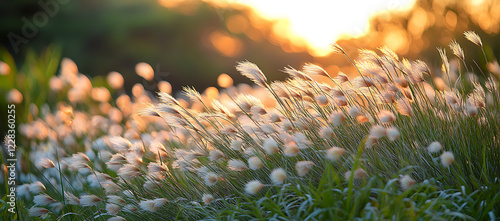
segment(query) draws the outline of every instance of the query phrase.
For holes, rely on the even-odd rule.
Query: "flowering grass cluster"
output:
[[[424,62],[404,59],[384,46],[379,53],[368,50],[359,50],[359,58],[351,62],[359,72],[359,76],[351,78],[340,72],[335,78],[318,66],[308,63],[300,70],[288,67],[283,71],[290,76],[287,81],[269,82],[257,65],[247,61],[238,63],[236,69],[255,83],[254,87],[246,85],[230,86],[220,93],[200,93],[191,88],[185,88],[186,99],[173,98],[167,88],[158,93],[158,100],[137,83],[132,90],[133,96],[112,93],[105,87],[93,87],[90,80],[78,72],[76,65],[67,59],[62,62],[60,75],[50,79],[52,93],[67,94],[66,99],[53,107],[32,108],[33,121],[21,126],[20,132],[29,142],[25,152],[25,166],[18,192],[28,209],[20,214],[22,219],[77,220],[135,220],[264,219],[283,220],[424,219],[494,219],[500,215],[500,148],[500,131],[499,98],[497,82],[490,72],[467,66],[467,59],[455,41],[449,45],[457,59],[449,59],[444,49],[439,49],[443,64],[440,72],[431,70]],[[108,77],[109,87],[114,90],[123,87],[123,77],[114,71]],[[135,70],[146,79],[152,76],[152,67],[141,62]],[[471,31],[464,35],[483,50],[481,39]],[[346,54],[340,46],[333,44],[336,52]]]

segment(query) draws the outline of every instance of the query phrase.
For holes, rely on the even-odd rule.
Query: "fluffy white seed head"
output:
[[[45,191],[46,189],[44,185],[39,181],[37,181],[29,185],[29,191],[34,194],[37,194]]]
[[[316,95],[315,98],[316,102],[320,105],[324,106],[328,104],[328,98],[324,95]]]
[[[296,169],[299,176],[302,177],[304,176],[313,168],[314,164],[313,162],[309,161],[300,161],[296,163],[295,168]]]
[[[83,195],[85,196],[81,196],[80,201],[81,206],[85,206],[83,207],[90,206],[94,206],[98,204],[98,203],[102,201],[102,199],[94,195]]]
[[[205,180],[205,184],[208,186],[214,186],[219,179],[219,176],[212,172],[209,172],[209,173],[205,175],[204,180]]]
[[[34,197],[33,201],[35,204],[36,205],[42,206],[46,206],[54,202],[56,202],[57,201],[48,195],[46,194],[39,194]]]
[[[234,150],[238,150],[237,151],[241,150],[242,145],[242,141],[238,140],[233,140],[232,142],[231,140],[230,148]]]
[[[117,204],[108,203],[107,202],[106,207],[107,212],[113,215],[117,215],[117,213],[121,210],[120,206],[116,205]]]
[[[380,120],[380,122],[384,123],[388,123],[394,121],[396,119],[394,114],[391,112],[386,110],[382,110],[378,115],[378,116]]]
[[[474,31],[468,31],[464,32],[464,34],[466,38],[467,39],[473,43],[481,47],[483,46],[481,39]]]
[[[167,202],[167,200],[163,198],[157,198],[159,199],[149,200],[145,200],[140,202],[139,205],[141,209],[153,212],[155,212]]]
[[[342,124],[345,120],[345,116],[344,116],[343,112],[339,111],[335,111],[330,115],[329,119],[332,124],[337,126]]]
[[[403,175],[405,176],[401,177],[399,181],[400,181],[401,186],[403,190],[407,190],[408,189],[416,183],[417,182],[408,175]]]
[[[248,78],[258,85],[262,87],[266,86],[267,79],[266,77],[258,67],[258,66],[253,63],[246,61],[244,62],[240,62],[236,67],[236,68],[241,74],[242,75]]]
[[[335,162],[336,161],[338,161],[343,155],[346,152],[345,149],[337,147],[332,147],[326,151],[326,155],[327,159],[328,159]]]
[[[210,194],[203,194],[202,201],[206,204],[210,204],[215,198]]]
[[[439,142],[435,141],[431,143],[427,148],[428,152],[433,153],[434,153],[438,152],[442,150],[442,146]]]
[[[385,136],[387,132],[386,133],[386,128],[380,125],[375,125],[371,127],[370,132],[370,136],[372,136],[378,139],[379,139]]]
[[[286,172],[285,170],[281,168],[276,168],[278,169],[275,169],[271,172],[270,177],[273,183],[276,184],[281,184],[286,180],[287,176],[286,177]]]
[[[331,139],[335,137],[335,133],[334,133],[333,129],[327,126],[328,127],[323,127],[320,132],[323,137],[323,138],[327,139]]]
[[[278,144],[274,139],[270,138],[269,138],[265,140],[262,146],[265,152],[270,155],[275,153],[279,151]]]
[[[349,110],[349,115],[355,118],[361,115],[362,115],[362,114],[359,108],[355,106],[352,106]]]
[[[126,221],[126,219],[120,216],[114,216],[116,217],[112,217],[107,220],[108,221]]]
[[[209,155],[209,159],[212,161],[216,161],[224,157],[224,155],[221,151],[217,150],[214,150],[210,151]]]
[[[257,180],[253,180],[253,181],[248,182],[245,187],[245,191],[250,194],[255,194],[259,192],[264,186],[261,182]]]
[[[32,217],[39,217],[45,219],[49,213],[50,211],[48,209],[40,207],[33,206],[29,211],[29,216]]]
[[[441,161],[441,164],[445,167],[447,167],[451,165],[454,161],[455,160],[454,157],[453,153],[448,151],[444,151],[440,157]]]
[[[300,153],[300,149],[294,142],[290,142],[286,144],[285,144],[284,148],[284,152],[285,156],[292,157],[296,156]]]
[[[388,128],[386,132],[387,132],[387,136],[390,141],[395,141],[398,137],[399,139],[400,134],[399,130],[395,127],[392,127]]]
[[[252,170],[255,170],[260,169],[264,167],[264,163],[263,162],[259,157],[255,156],[254,156],[250,158],[249,158],[248,162],[249,166]]]
[[[235,159],[232,159],[228,161],[228,165],[226,166],[232,170],[236,171],[240,171],[247,170],[248,168],[246,164],[243,161]]]

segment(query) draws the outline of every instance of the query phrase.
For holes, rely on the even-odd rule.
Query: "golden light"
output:
[[[221,73],[217,79],[218,85],[223,88],[227,88],[233,85],[233,79],[228,75],[224,73]]]
[[[329,54],[330,50],[330,44],[343,36],[356,37],[363,35],[369,30],[369,19],[376,14],[389,10],[407,11],[413,7],[415,0],[386,0],[330,1],[313,0],[307,1],[293,1],[277,0],[273,1],[263,0],[241,1],[233,0],[233,2],[249,6],[255,10],[258,14],[264,18],[272,20],[280,20],[273,29],[273,33],[277,39],[288,39],[294,44],[306,44],[311,54],[315,56],[324,56]]]

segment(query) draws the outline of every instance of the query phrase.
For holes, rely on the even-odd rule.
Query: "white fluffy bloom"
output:
[[[339,111],[335,111],[330,115],[329,119],[332,124],[337,126],[342,124],[345,120],[345,117],[343,112]]]
[[[108,195],[107,198],[108,198],[108,202],[111,203],[118,205],[124,206],[125,204],[126,206],[126,201],[122,198],[120,196],[114,195]]]
[[[217,150],[213,150],[208,154],[210,154],[209,159],[212,161],[216,161],[224,157],[224,155],[221,151]]]
[[[349,110],[349,115],[355,118],[362,114],[359,108],[355,106],[352,106]]]
[[[315,98],[316,102],[320,105],[324,106],[328,104],[328,98],[324,95],[316,95]]]
[[[29,191],[34,194],[37,194],[45,191],[46,189],[44,185],[39,181],[37,181],[29,185]]]
[[[133,178],[141,176],[142,174],[139,168],[131,164],[126,164],[118,170],[118,175],[122,177],[123,179],[128,180],[132,180]]]
[[[447,167],[451,165],[454,161],[454,156],[452,152],[446,151],[445,152],[444,151],[440,157],[441,161],[441,164],[445,167]]]
[[[332,128],[328,127],[323,127],[320,132],[323,137],[323,138],[327,139],[331,139],[335,137],[335,134]]]
[[[261,182],[257,180],[253,180],[253,181],[248,182],[245,187],[245,191],[250,194],[255,194],[261,190],[264,186]]]
[[[398,137],[399,139],[400,134],[398,129],[395,127],[392,127],[388,128],[386,132],[387,132],[387,136],[390,141],[395,141]]]
[[[300,153],[300,149],[294,142],[290,142],[284,145],[284,152],[285,156],[292,157],[298,155],[299,151]]]
[[[282,184],[285,180],[287,178],[285,169],[280,168],[276,168],[278,169],[275,169],[271,172],[270,177],[273,183],[278,184]]]
[[[386,134],[386,128],[382,127],[384,126],[379,125],[375,125],[371,127],[370,131],[370,135],[378,139],[379,139],[385,136]]]
[[[212,172],[209,172],[209,173],[205,175],[204,179],[207,186],[214,186],[219,179],[219,176]]]
[[[106,203],[106,208],[107,212],[113,215],[115,215],[121,210],[120,206],[116,205],[117,204],[108,203],[107,205]]]
[[[397,118],[395,116],[392,112],[386,110],[382,110],[378,115],[378,117],[382,123],[388,123],[393,121]]]
[[[211,203],[214,199],[214,197],[210,194],[203,194],[203,195],[202,199],[205,204],[207,204]]]
[[[232,159],[228,161],[228,165],[227,165],[231,170],[238,171],[242,171],[248,169],[247,165],[242,161],[240,160]]]
[[[153,200],[149,200],[141,201],[139,204],[139,205],[141,209],[153,212],[155,212],[161,207],[165,204],[166,204],[167,200],[164,198],[158,198]]]
[[[47,168],[51,168],[55,167],[55,165],[53,161],[47,158],[42,158],[38,163],[39,166],[42,167]]]
[[[232,142],[231,140],[230,148],[234,150],[239,150],[237,151],[241,150],[242,145],[242,141],[238,140],[233,140]]]
[[[400,183],[403,190],[407,190],[408,189],[415,184],[416,181],[409,176],[410,175],[406,175],[400,178]]]
[[[345,149],[337,147],[332,147],[326,151],[326,156],[329,160],[333,161],[337,161],[337,160],[341,159],[342,155],[346,152]]]
[[[442,147],[440,143],[436,141],[432,142],[427,148],[428,152],[433,153],[435,153],[441,151]]]
[[[101,203],[102,199],[94,195],[83,195],[85,196],[81,196],[80,200],[80,204],[85,207],[88,206],[92,206],[97,205],[100,201]]]
[[[35,204],[36,205],[42,206],[46,206],[54,202],[56,202],[57,201],[48,195],[46,194],[39,194],[34,197],[33,201]]]
[[[255,170],[263,168],[264,164],[262,160],[259,157],[255,156],[248,159],[248,161],[249,167],[253,170]]]
[[[354,179],[363,179],[367,177],[367,175],[366,171],[361,168],[359,168],[354,171]],[[351,171],[347,171],[344,176],[345,180],[348,181],[350,180],[351,175]]]
[[[314,165],[314,163],[310,161],[300,161],[296,163],[295,168],[296,169],[299,176],[301,176],[301,177],[306,175]]]
[[[32,217],[39,217],[45,219],[50,211],[44,208],[40,207],[33,206],[29,211],[29,216]]]
[[[269,154],[273,154],[279,151],[278,144],[274,139],[270,138],[269,138],[265,140],[262,146],[266,153]]]

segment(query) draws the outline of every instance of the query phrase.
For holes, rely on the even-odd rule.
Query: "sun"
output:
[[[264,18],[273,20],[278,19],[285,20],[285,25],[280,26],[280,36],[297,42],[303,41],[310,50],[308,51],[315,56],[327,56],[330,52],[330,44],[343,36],[350,37],[356,37],[365,34],[369,28],[369,19],[376,14],[391,10],[406,11],[413,7],[415,0],[360,0],[348,1],[326,0],[293,1],[279,0],[233,0],[228,2],[233,2],[249,6],[255,10],[258,14]]]

